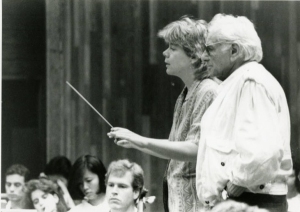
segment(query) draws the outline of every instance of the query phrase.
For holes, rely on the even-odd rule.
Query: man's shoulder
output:
[[[264,83],[270,81],[277,82],[277,81],[273,75],[261,64],[254,62],[253,62],[248,65],[245,66],[245,70],[244,74],[245,80],[250,80],[254,81],[258,83]]]

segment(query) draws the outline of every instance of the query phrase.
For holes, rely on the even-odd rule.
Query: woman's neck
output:
[[[184,77],[181,77],[181,79],[185,85],[188,89],[189,90],[192,85],[194,81],[194,75],[188,75]]]
[[[100,204],[104,201],[105,197],[105,194],[101,193],[99,194],[98,194],[96,198],[88,201],[91,205],[96,206]]]

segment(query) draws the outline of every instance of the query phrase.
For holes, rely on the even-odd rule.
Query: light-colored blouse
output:
[[[173,123],[169,137],[169,141],[174,141],[191,142],[198,145],[200,138],[201,131],[200,126],[200,122],[203,115],[207,108],[209,107],[216,95],[216,91],[218,84],[214,81],[210,79],[205,79],[202,81],[194,81],[194,82],[188,91],[186,87],[179,96],[176,102],[173,119]],[[168,199],[168,207],[170,212],[199,212],[202,207],[196,193],[195,179],[196,163],[194,162],[179,161],[175,160],[170,160],[167,169]]]
[[[264,194],[281,195],[287,194],[286,178],[291,172],[292,166],[290,144],[290,122],[289,111],[286,98],[283,90],[275,78],[261,65],[256,62],[250,62],[243,65],[232,73],[218,88],[218,96],[203,116],[201,123],[202,134],[198,149],[197,168],[197,190],[200,201],[208,208],[215,205],[217,202],[222,200],[221,193],[229,181],[235,185],[246,187],[246,192],[260,193]]]
[[[69,210],[69,212],[109,212],[110,210],[106,197],[105,200],[101,203],[95,206],[91,205],[91,204],[84,200],[79,204]]]
[[[287,200],[288,204],[288,212],[299,212],[300,210],[300,194],[296,195],[296,196],[292,198],[288,198]]]

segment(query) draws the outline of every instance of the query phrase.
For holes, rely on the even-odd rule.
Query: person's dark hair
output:
[[[132,173],[133,178],[132,185],[134,191],[138,191],[139,195],[138,199],[142,198],[146,195],[147,191],[144,187],[144,173],[142,169],[137,163],[131,162],[127,159],[123,159],[123,160],[114,161],[110,163],[106,176],[105,181],[106,185],[107,184],[109,176],[113,173],[115,175],[121,177],[125,175],[128,171]]]
[[[78,158],[73,165],[71,170],[69,180],[68,189],[72,198],[76,200],[80,200],[84,198],[84,194],[81,190],[80,188],[80,184],[82,184],[83,180],[83,176],[86,169],[97,175],[99,179],[99,186],[100,188],[98,193],[104,193],[106,192],[105,179],[106,169],[101,160],[94,156],[89,155],[85,155]]]
[[[32,208],[34,208],[31,198],[31,193],[36,190],[40,190],[46,193],[49,193],[53,195],[56,194],[59,199],[58,203],[57,204],[57,211],[60,212],[66,212],[67,210],[67,205],[63,197],[62,191],[60,189],[58,185],[50,180],[44,179],[35,179],[28,181],[26,184],[25,191],[27,198],[31,200]]]
[[[28,168],[27,169],[24,165],[18,164],[14,164],[10,166],[6,171],[5,176],[16,174],[17,174],[24,177],[24,181],[26,182],[28,181],[30,176],[30,172]]]
[[[70,161],[67,157],[63,156],[57,156],[53,158],[47,163],[47,164],[44,170],[44,173],[47,175],[60,175],[67,179],[69,178],[69,175],[72,165]]]

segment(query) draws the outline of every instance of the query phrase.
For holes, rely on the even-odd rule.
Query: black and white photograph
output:
[[[206,212],[300,212],[300,1],[232,0],[0,0],[1,6],[1,90],[0,132],[1,148],[1,212]]]

